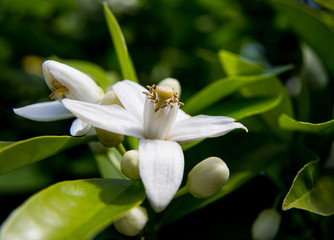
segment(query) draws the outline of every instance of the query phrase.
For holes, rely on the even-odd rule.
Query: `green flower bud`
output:
[[[197,198],[207,198],[211,196],[220,190],[222,186],[226,183],[229,177],[229,170],[227,166],[223,160],[217,157],[209,157],[196,165],[193,169],[189,172],[187,182],[187,187],[190,193]]]
[[[252,226],[252,239],[255,240],[270,240],[274,239],[278,231],[281,219],[281,217],[279,213],[274,209],[266,209],[262,211],[261,211],[257,218],[254,222]]]
[[[181,94],[181,86],[178,80],[173,78],[167,78],[163,80],[158,83],[158,85],[163,86],[168,86],[175,90],[173,91],[177,93],[177,96],[180,100]]]
[[[124,137],[125,136],[121,135],[107,131],[103,129],[97,128],[95,128],[96,133],[99,140],[105,147],[115,147],[118,145],[123,141]]]
[[[145,208],[141,206],[140,206],[133,208],[128,212],[119,218],[114,221],[114,226],[118,232],[119,232],[127,236],[134,236],[138,234],[145,226],[148,220],[148,216],[147,212]]]
[[[138,150],[130,150],[125,153],[121,162],[121,170],[126,176],[132,180],[136,180],[140,179],[139,170],[139,155]]]

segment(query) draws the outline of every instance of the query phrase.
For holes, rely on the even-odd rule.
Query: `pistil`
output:
[[[156,112],[168,106],[172,107],[176,104],[180,105],[184,105],[183,103],[178,100],[177,94],[174,90],[174,89],[167,86],[158,86],[154,85],[151,87],[152,86],[147,86],[149,92],[143,92],[148,98],[155,105],[154,110]]]

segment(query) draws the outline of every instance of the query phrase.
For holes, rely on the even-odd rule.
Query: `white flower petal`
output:
[[[69,99],[64,99],[62,101],[66,108],[72,112],[76,117],[90,125],[112,132],[117,133],[123,135],[133,136],[138,138],[142,138],[142,125],[136,118],[121,107],[117,105],[101,105],[88,103]]]
[[[160,212],[167,206],[174,196],[180,185],[182,180],[184,167],[184,158],[182,150],[179,144],[175,142],[156,140],[141,139],[139,142],[139,166],[140,176],[144,184],[148,198],[153,208],[156,212]]]
[[[132,81],[126,80],[122,81],[120,81],[113,85],[112,87],[120,101],[126,110],[127,110],[133,114],[141,123],[143,118],[144,104],[146,96],[143,92],[147,92],[147,89],[136,83]]]
[[[183,111],[184,110],[179,109],[175,120],[175,123],[186,119],[191,117],[191,116]]]
[[[248,131],[247,128],[240,123],[236,122],[233,118],[217,116],[198,115],[178,122],[172,127],[170,131],[167,139],[171,141],[182,141],[197,140],[205,138],[216,137],[221,136],[235,129],[240,128],[244,129],[244,130]]]
[[[177,105],[173,107],[169,106],[167,106],[157,111],[155,111],[154,107],[155,107],[151,100],[147,99],[145,100],[144,115],[144,121],[143,119],[144,127],[144,137],[150,139],[156,139],[165,140],[169,131],[169,130],[173,125],[175,121],[177,114],[178,114],[179,106]]]
[[[57,101],[49,101],[51,102],[46,102],[38,103],[19,108],[12,109],[16,114],[29,119],[31,120],[40,121],[47,121],[45,122],[70,118],[75,116],[72,113],[66,109],[63,104]]]
[[[87,75],[80,71],[65,64],[61,63],[51,60],[47,60],[42,64],[43,74],[46,82],[50,89],[50,90],[54,91],[57,87],[55,87],[55,81],[59,83],[69,90],[64,92],[64,96],[68,98],[88,102],[95,103],[99,103],[102,99],[104,94],[101,88],[97,85],[95,81]]]
[[[75,119],[72,124],[70,130],[70,134],[73,136],[84,136],[90,129],[91,127],[92,126],[84,122],[79,119]]]

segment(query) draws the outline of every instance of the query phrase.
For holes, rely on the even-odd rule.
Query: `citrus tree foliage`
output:
[[[128,239],[113,228],[112,223],[131,209],[140,205],[148,210],[148,223],[135,238],[160,239],[250,239],[252,225],[260,211],[269,208],[276,209],[282,218],[276,239],[330,239],[334,237],[333,225],[334,201],[334,147],[333,100],[334,56],[333,52],[334,32],[333,1],[303,1],[281,0],[255,1],[233,0],[165,1],[83,1],[3,0],[0,4],[0,90],[2,122],[0,148],[0,192],[2,205],[0,239]],[[182,86],[181,109],[189,115],[201,114],[232,117],[247,127],[248,133],[236,131],[219,138],[187,142],[182,145],[185,161],[183,181],[180,188],[166,209],[157,214],[146,199],[145,188],[140,180],[131,180],[121,172],[122,157],[125,151],[138,148],[138,139],[126,136],[120,145],[109,148],[103,147],[96,136],[73,137],[68,134],[68,120],[46,123],[34,122],[14,115],[11,109],[48,100],[49,89],[44,86],[41,63],[48,59],[62,62],[87,74],[106,92],[118,81],[128,79],[144,86],[155,84],[167,77],[177,78]],[[195,198],[187,189],[187,175],[197,163],[211,156],[218,156],[225,161],[230,171],[229,180],[217,193],[207,198]]]

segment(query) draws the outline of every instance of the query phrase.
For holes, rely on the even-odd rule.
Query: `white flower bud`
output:
[[[274,209],[266,209],[262,211],[261,211],[257,218],[254,222],[252,226],[252,239],[255,240],[270,240],[274,239],[278,231],[281,219],[281,217],[279,213]]]
[[[173,78],[168,78],[164,79],[158,83],[158,85],[163,86],[168,86],[174,89],[174,92],[178,93],[177,94],[177,96],[180,100],[181,94],[181,86],[178,80]]]
[[[121,162],[121,170],[126,176],[132,180],[136,180],[140,179],[139,170],[139,155],[138,150],[130,150],[125,153]]]
[[[119,218],[114,221],[114,226],[118,232],[128,236],[134,236],[138,234],[145,226],[148,220],[148,216],[147,212],[145,208],[141,206],[140,206],[133,208],[128,212]]]
[[[52,60],[47,60],[42,64],[43,74],[46,82],[48,86],[53,93],[50,95],[52,99],[56,99],[60,100],[64,98],[68,98],[81,101],[93,103],[100,103],[102,100],[104,95],[103,91],[95,82],[95,81],[85,74],[76,69],[62,63],[57,62]]]
[[[105,147],[115,147],[118,145],[123,141],[124,137],[123,135],[118,134],[107,131],[103,129],[97,128],[95,128],[96,133],[99,140]]]
[[[217,157],[209,157],[196,165],[193,169],[189,172],[187,182],[187,187],[190,193],[194,196],[198,198],[207,198],[218,192],[227,181],[229,177],[229,170],[227,166],[223,160]]]

